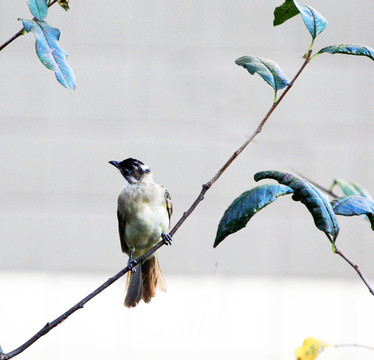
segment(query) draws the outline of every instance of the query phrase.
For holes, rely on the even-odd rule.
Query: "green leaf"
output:
[[[66,58],[67,54],[62,50],[58,42],[60,35],[60,30],[53,28],[43,21],[21,19],[24,27],[27,32],[34,32],[36,39],[36,51],[39,58],[44,65],[49,69],[54,71],[57,79],[60,83],[71,91],[75,90],[76,84],[74,75],[71,69],[66,62]]]
[[[275,8],[274,13],[274,17],[273,26],[275,26],[279,25],[283,23],[289,19],[299,14],[300,12],[293,2],[293,0],[286,0],[283,4],[278,7]]]
[[[253,75],[257,73],[270,85],[272,86],[275,91],[279,90],[287,86],[290,82],[281,69],[278,64],[270,60],[265,59],[258,57],[246,56],[238,58],[235,62],[236,64],[245,68],[249,73]]]
[[[335,44],[337,45],[328,46],[323,48],[317,53],[313,56],[324,53],[336,54],[336,53],[349,55],[364,56],[368,57],[373,60],[374,60],[374,49],[363,45],[351,44]]]
[[[372,230],[374,230],[374,202],[366,197],[358,196],[345,196],[331,201],[331,205],[335,214],[340,215],[346,216],[361,215],[366,215],[370,221]]]
[[[320,230],[326,233],[329,238],[328,234],[332,236],[332,242],[334,244],[339,232],[339,227],[334,213],[330,204],[324,196],[311,184],[306,180],[295,175],[278,171],[263,171],[255,174],[254,177],[255,181],[268,178],[273,179],[284,185],[288,186],[294,190],[293,199],[301,202],[306,206],[313,217],[316,227]]]
[[[242,194],[237,198],[233,202],[227,209],[219,223],[214,244],[214,248],[229,235],[236,232],[246,226],[248,222],[254,214],[269,204],[273,202],[280,196],[292,193],[292,189],[283,185],[276,185],[273,184],[269,185],[264,185],[256,187]]]
[[[365,188],[358,184],[353,182],[350,182],[350,183],[358,193],[360,196],[368,198],[369,200],[373,200],[371,196],[367,190]]]
[[[274,14],[273,26],[279,25],[296,15],[300,13],[307,28],[311,35],[313,40],[326,28],[327,24],[327,20],[319,13],[314,9],[308,6],[299,4],[296,0],[286,0],[283,4],[275,9]]]
[[[48,11],[48,7],[47,0],[28,0],[28,6],[33,16],[38,20],[42,21],[47,17]]]
[[[330,188],[331,192],[335,186],[338,185],[345,195],[357,195],[365,197],[371,200],[372,200],[372,198],[367,190],[360,185],[356,183],[343,179],[339,178],[335,178]]]

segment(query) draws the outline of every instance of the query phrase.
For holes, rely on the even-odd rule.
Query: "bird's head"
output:
[[[134,184],[141,181],[143,177],[150,174],[150,168],[142,162],[136,159],[129,158],[120,162],[116,161],[109,161],[109,163],[119,169],[121,173],[124,177],[129,183]]]

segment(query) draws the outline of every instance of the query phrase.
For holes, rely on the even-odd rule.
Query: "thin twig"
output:
[[[342,257],[356,272],[364,283],[368,289],[371,294],[374,295],[374,291],[373,289],[364,275],[359,268],[359,266],[354,263],[339,249],[337,247],[330,234],[326,233],[325,233],[331,243],[333,247],[333,252],[338,255]]]
[[[305,67],[309,62],[312,51],[310,49],[303,64],[291,82],[276,102],[271,107],[252,136],[239,148],[234,153],[226,162],[212,179],[202,186],[202,190],[196,199],[187,211],[183,213],[183,215],[169,233],[172,237],[183,223],[191,214],[194,210],[204,198],[204,195],[223,173],[248,145],[261,131],[266,122],[272,113],[290,89]],[[43,328],[26,342],[18,348],[6,354],[0,352],[0,360],[7,360],[21,353],[40,338],[46,334],[55,327],[76,311],[82,308],[89,301],[98,294],[129,271],[128,267],[125,268],[108,280],[86,297],[60,316],[51,322],[46,324]],[[135,264],[140,263],[150,256],[166,243],[161,241],[140,257],[134,260]],[[55,0],[51,5],[57,1]]]
[[[306,180],[314,186],[321,190],[327,194],[335,198],[338,198],[339,196],[330,190],[313,181],[299,173],[297,173],[299,176]]]
[[[335,253],[342,257],[357,273],[368,289],[371,294],[374,295],[374,291],[372,287],[370,285],[368,281],[364,275],[359,268],[359,266],[355,264],[345,255],[335,246]]]
[[[51,322],[48,322],[43,328],[27,341],[22,345],[16,349],[6,354],[2,352],[0,346],[0,360],[6,360],[16,356],[20,354],[35,342],[41,337],[45,335],[51,330],[62,322],[68,317],[76,311],[83,308],[85,304],[117,280],[130,270],[126,267],[118,273],[109,279],[99,287],[75,305],[63,314]]]
[[[23,34],[24,30],[25,30],[23,26],[21,30],[20,30],[8,40],[5,43],[0,46],[0,51],[2,50],[8,45],[16,39]]]
[[[334,253],[338,254],[340,256],[352,267],[353,267],[361,279],[367,287],[369,291],[372,295],[374,295],[374,291],[373,289],[364,275],[359,268],[359,266],[355,264],[345,255],[336,246],[333,242],[330,236],[328,236],[328,237],[330,241],[333,245]],[[338,198],[338,195],[337,195],[330,190],[327,189],[315,182],[302,176],[305,179],[313,185],[315,186],[326,193],[334,197],[334,198]],[[338,345],[341,346],[360,346],[358,345]]]
[[[189,216],[197,206],[204,198],[205,194],[209,189],[219,178],[223,173],[240,154],[257,135],[261,132],[263,127],[270,116],[291,88],[301,73],[309,62],[312,51],[310,49],[306,55],[305,61],[295,76],[279,98],[271,107],[259,125],[256,130],[249,139],[244,142],[242,146],[237,149],[216,174],[211,180],[206,183],[202,185],[202,189],[200,193],[194,202],[191,206],[183,215],[171,231],[170,233],[171,237],[179,228],[182,224]]]
[[[0,46],[0,51],[2,50],[8,45],[20,36],[22,35],[25,30],[25,29],[23,26],[19,31],[8,40]],[[49,7],[56,3],[57,1],[58,0],[54,0],[47,6]],[[35,21],[35,18],[34,19]]]
[[[332,346],[336,348],[343,347],[356,347],[365,349],[369,350],[374,351],[374,347],[366,346],[367,345],[353,344],[337,344],[339,345],[334,345]]]

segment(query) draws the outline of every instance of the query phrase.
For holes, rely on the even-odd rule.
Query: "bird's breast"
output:
[[[118,210],[124,216],[126,225],[124,229],[125,232],[124,237],[129,248],[133,250],[133,254],[134,258],[140,256],[156,244],[160,239],[162,233],[167,231],[169,227],[169,218],[166,207],[164,195],[164,190],[155,184],[145,186],[137,185],[129,185],[123,189],[118,198]]]

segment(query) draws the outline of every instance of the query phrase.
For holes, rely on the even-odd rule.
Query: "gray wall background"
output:
[[[0,125],[0,269],[22,270],[97,271],[115,272],[128,261],[121,254],[117,231],[116,200],[124,180],[107,161],[135,157],[150,165],[157,181],[168,188],[174,200],[174,224],[196,198],[201,188],[255,129],[271,105],[274,92],[257,76],[251,76],[233,62],[242,55],[260,56],[276,61],[290,78],[298,71],[311,39],[299,16],[276,28],[272,27],[273,11],[282,1],[224,0],[198,1],[132,1],[112,2],[72,0],[70,12],[66,13],[56,5],[51,8],[47,21],[61,30],[61,45],[69,54],[69,63],[76,75],[78,87],[72,95],[56,82],[53,73],[42,66],[35,54],[33,34],[22,36],[0,53]],[[221,274],[262,275],[300,275],[357,277],[345,262],[332,254],[330,245],[322,232],[316,229],[305,207],[283,197],[256,216],[246,229],[230,237],[216,249],[212,248],[218,222],[225,209],[237,195],[254,186],[253,174],[261,169],[295,170],[327,187],[336,176],[359,182],[374,194],[373,93],[374,63],[367,58],[323,55],[313,60],[266,125],[263,131],[207,194],[204,201],[176,234],[173,246],[159,251],[164,273],[210,274],[217,265]],[[310,0],[307,4],[317,9],[329,20],[329,26],[315,41],[315,51],[330,44],[350,42],[374,46],[372,17],[374,4],[371,0],[357,2]],[[374,238],[369,225],[359,218],[347,219],[340,217],[339,246],[356,261],[367,275],[374,276],[373,258]],[[17,17],[32,18],[24,1],[3,0],[0,4],[0,24],[1,44],[20,29]]]

